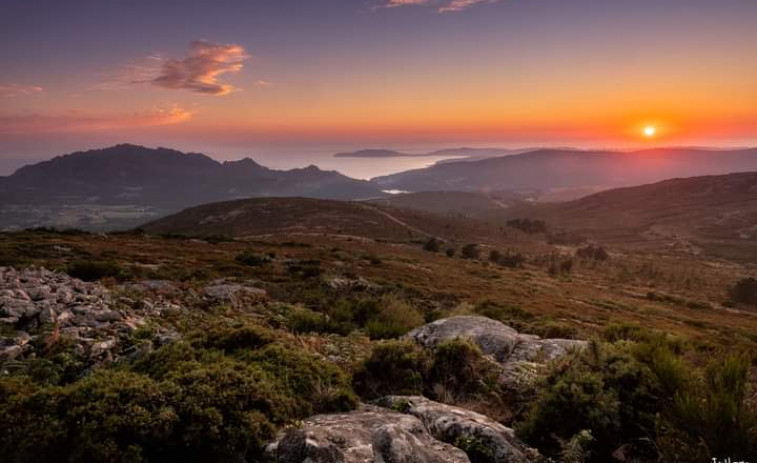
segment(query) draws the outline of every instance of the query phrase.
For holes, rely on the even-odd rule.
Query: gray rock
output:
[[[387,409],[364,405],[352,413],[313,416],[305,421],[301,429],[291,429],[280,435],[279,439],[267,447],[267,456],[278,463],[470,463],[467,455],[462,451],[431,436],[422,422],[414,416],[400,414]]]
[[[467,339],[478,345],[482,352],[503,365],[515,361],[520,362],[547,363],[567,354],[571,349],[584,349],[587,345],[586,341],[560,339],[543,339],[534,335],[521,334],[512,328],[498,321],[480,316],[457,316],[439,320],[420,327],[410,332],[408,336],[425,347],[433,348],[442,343],[458,338]]]
[[[213,303],[228,303],[238,307],[244,304],[253,304],[267,301],[267,292],[262,289],[236,283],[229,283],[221,281],[222,282],[215,282],[204,288],[203,293],[204,297],[209,301]]]
[[[421,396],[394,396],[381,399],[380,404],[400,410],[419,419],[433,436],[441,441],[454,443],[463,440],[476,440],[490,450],[496,463],[527,463],[540,461],[540,455],[535,449],[531,449],[516,437],[513,430],[481,414],[465,409],[432,401]]]
[[[411,331],[408,335],[421,345],[432,349],[445,342],[458,338],[468,339],[480,347],[483,353],[490,356],[499,363],[506,363],[521,338],[518,332],[512,328],[500,322],[482,316],[457,316],[435,321]]]

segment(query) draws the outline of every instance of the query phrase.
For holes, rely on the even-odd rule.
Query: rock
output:
[[[328,281],[328,286],[334,290],[343,291],[366,291],[377,288],[379,287],[362,277],[354,279],[339,277],[335,277]]]
[[[51,324],[55,323],[57,319],[57,315],[55,311],[52,307],[48,306],[40,310],[39,319],[40,323],[45,324]]]
[[[522,335],[522,340],[516,346],[510,357],[509,361],[522,361],[540,363],[547,363],[563,356],[575,349],[584,349],[587,345],[586,341],[563,339],[540,339],[536,336],[528,337]]]
[[[588,343],[584,341],[561,339],[542,339],[538,336],[521,334],[512,328],[498,321],[480,316],[457,316],[435,321],[411,331],[408,336],[423,346],[434,349],[439,344],[458,338],[468,339],[477,345],[485,355],[489,356],[502,365],[512,362],[528,362],[544,364],[565,355],[572,349],[584,349]]]
[[[128,343],[119,341],[130,337],[136,327],[144,324],[148,315],[157,314],[165,307],[168,311],[181,309],[163,300],[157,304],[145,300],[145,308],[161,307],[153,313],[146,313],[139,303],[127,304],[129,308],[123,312],[119,311],[127,301],[117,301],[102,284],[94,282],[84,282],[62,273],[58,273],[39,268],[16,269],[8,267],[0,267],[0,323],[21,332],[32,338],[40,334],[37,330],[44,326],[54,327],[56,336],[72,340],[83,361],[90,367],[117,358]],[[8,359],[23,360],[40,354],[39,349],[43,347],[26,339],[0,334],[0,346],[3,350],[0,362],[5,363]],[[147,341],[160,345],[173,341],[178,337],[178,333],[161,328],[155,338]],[[2,371],[8,365],[0,365]],[[11,331],[4,328],[3,333]]]
[[[520,336],[517,331],[500,322],[482,316],[457,316],[435,321],[411,331],[408,335],[422,346],[433,349],[438,345],[457,338],[467,339],[479,346],[483,353],[490,356],[499,363],[506,363],[516,346],[520,341]]]
[[[400,410],[405,413],[418,418],[425,426],[433,437],[445,442],[455,443],[464,440],[476,440],[490,450],[495,463],[526,463],[540,461],[539,452],[527,446],[516,437],[513,430],[481,414],[465,409],[432,401],[420,396],[392,396],[380,400],[378,404]]]
[[[228,283],[222,280],[210,285],[204,288],[203,293],[204,297],[209,301],[213,303],[230,303],[232,306],[239,307],[245,304],[255,304],[267,301],[267,292],[262,289],[236,283]]]
[[[23,349],[22,345],[14,345],[0,349],[0,360],[7,361],[14,360],[22,353]]]
[[[467,455],[462,451],[431,436],[422,422],[416,417],[373,406],[363,405],[357,410],[350,413],[314,416],[305,421],[301,429],[291,429],[282,434],[277,441],[269,445],[266,451],[271,460],[278,463],[448,463],[470,463]]]
[[[90,352],[90,357],[99,357],[111,350],[116,346],[116,339],[109,339],[105,341],[99,342],[92,345]]]
[[[650,463],[659,461],[660,456],[656,444],[650,438],[641,438],[633,441],[618,448],[612,455],[614,460],[621,463]]]

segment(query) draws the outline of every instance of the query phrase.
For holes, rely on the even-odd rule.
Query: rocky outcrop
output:
[[[473,443],[481,445],[491,453],[491,460],[495,463],[522,463],[538,461],[539,455],[537,451],[528,447],[516,437],[513,430],[481,414],[462,408],[435,402],[420,396],[393,396],[380,399],[379,404],[402,412],[418,418],[424,425],[430,434],[439,440],[463,446]]]
[[[350,413],[314,416],[304,421],[300,428],[292,428],[282,433],[277,440],[267,447],[267,455],[277,463],[470,463],[464,449],[474,447],[487,453],[487,458],[493,463],[533,463],[542,461],[539,453],[523,444],[515,435],[513,430],[483,415],[461,408],[435,402],[419,396],[394,396],[381,399],[377,406],[365,405]]]
[[[265,290],[258,288],[247,282],[241,283],[224,280],[217,280],[205,287],[203,291],[203,296],[206,302],[213,304],[228,304],[235,308],[242,308],[247,306],[265,302],[269,299]]]
[[[0,337],[0,363],[36,356],[60,340],[72,341],[75,353],[90,365],[113,360],[120,356],[136,352],[138,346],[130,342],[125,342],[138,328],[145,325],[147,317],[158,316],[163,312],[181,310],[179,306],[163,301],[136,301],[126,298],[116,298],[109,290],[99,283],[87,283],[64,274],[36,268],[21,270],[0,266],[0,323],[2,330]],[[176,333],[161,327],[156,327],[146,341],[152,341],[159,345],[177,337]]]
[[[537,336],[518,333],[516,330],[498,321],[483,316],[457,316],[435,321],[411,331],[407,336],[423,346],[432,349],[445,342],[459,338],[469,340],[478,346],[482,352],[502,367],[500,382],[510,388],[523,388],[532,384],[543,365],[565,355],[573,349],[584,349],[587,345],[586,341],[562,339],[543,339]]]
[[[293,428],[286,431],[273,443],[267,447],[267,453],[271,460],[278,463],[462,463],[470,463],[467,455],[461,450],[434,438],[421,420],[415,416],[402,414],[391,410],[367,405],[364,405],[351,413],[315,416],[304,421],[301,428]]]

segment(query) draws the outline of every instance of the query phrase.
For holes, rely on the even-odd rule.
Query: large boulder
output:
[[[462,408],[435,402],[420,396],[391,396],[381,399],[378,403],[418,418],[433,437],[442,441],[462,446],[476,444],[481,445],[491,453],[490,457],[493,463],[524,463],[541,461],[538,451],[530,448],[517,438],[513,430],[481,414]]]
[[[365,405],[350,413],[314,416],[303,422],[302,427],[290,429],[281,434],[277,440],[269,445],[266,450],[271,460],[278,463],[470,463],[467,455],[461,450],[434,438],[421,420],[415,416],[402,414],[388,409]]]
[[[484,354],[503,365],[515,361],[539,363],[546,363],[567,354],[571,349],[582,349],[586,347],[586,341],[562,339],[543,339],[534,335],[520,334],[514,329],[498,321],[482,316],[456,316],[439,320],[420,327],[410,332],[408,336],[423,346],[432,349],[445,342],[459,338],[469,340],[478,346]]]
[[[572,350],[587,348],[587,341],[563,339],[543,339],[538,336],[519,333],[514,329],[498,321],[482,316],[457,316],[438,320],[420,327],[410,332],[407,336],[423,346],[432,349],[443,343],[456,339],[466,339],[477,345],[485,355],[498,364],[501,368],[499,379],[500,384],[507,389],[515,391],[519,397],[526,398],[533,387],[540,371],[544,370],[544,365],[567,354]]]

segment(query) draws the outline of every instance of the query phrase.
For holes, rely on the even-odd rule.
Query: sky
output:
[[[749,0],[197,0],[0,0],[0,175],[25,163],[72,151],[126,142],[204,152],[221,160],[250,156],[276,168],[310,164],[340,150],[385,147],[417,152],[453,146],[564,146],[618,148],[670,145],[757,146],[757,1]],[[643,135],[652,126],[655,136]]]

